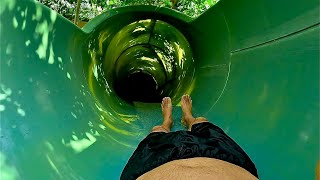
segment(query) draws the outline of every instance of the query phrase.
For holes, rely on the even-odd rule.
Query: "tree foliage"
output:
[[[107,10],[118,7],[126,6],[143,5],[153,5],[161,7],[166,7],[175,9],[179,11],[192,17],[196,17],[216,3],[219,0],[82,0],[80,8],[80,12],[79,16],[80,20],[87,21]],[[77,0],[37,0],[40,2],[71,20],[74,18]]]

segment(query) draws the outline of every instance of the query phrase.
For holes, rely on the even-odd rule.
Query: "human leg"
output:
[[[192,101],[190,96],[188,95],[183,95],[181,101],[181,105],[183,113],[182,118],[182,123],[187,126],[187,127],[190,132],[192,125],[204,122],[208,122],[207,118],[201,117],[194,118],[192,114]]]
[[[170,97],[167,97],[163,98],[161,106],[162,109],[163,121],[162,125],[154,126],[151,132],[166,132],[166,133],[170,132],[172,124],[173,124],[172,117],[172,103]]]

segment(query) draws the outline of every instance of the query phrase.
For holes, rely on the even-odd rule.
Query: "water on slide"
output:
[[[37,2],[31,1],[2,0],[0,6],[1,69],[0,84],[0,144],[0,179],[118,179],[125,164],[137,145],[149,132],[151,128],[161,122],[160,99],[165,96],[171,96],[174,102],[173,117],[175,125],[173,130],[179,130],[183,128],[180,123],[181,113],[179,99],[183,93],[190,93],[193,99],[195,116],[204,116],[221,127],[242,146],[256,164],[261,179],[313,179],[319,155],[319,9],[317,1],[284,1],[280,2],[259,0],[254,2],[247,0],[237,1],[223,0],[196,19],[191,18],[169,9],[149,6],[126,7],[106,12],[90,21],[82,30],[78,28],[70,22]],[[284,11],[288,4],[292,4],[291,10]]]

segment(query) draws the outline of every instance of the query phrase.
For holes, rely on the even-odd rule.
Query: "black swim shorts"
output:
[[[128,180],[137,179],[138,177],[151,170],[166,163],[174,160],[198,157],[206,157],[219,159],[239,166],[245,169],[258,178],[257,170],[254,164],[248,156],[237,143],[232,140],[229,136],[225,134],[223,130],[209,122],[204,122],[193,125],[191,131],[179,131],[167,133],[161,132],[155,132],[150,134],[142,141],[140,143],[126,165],[120,177],[121,180]]]

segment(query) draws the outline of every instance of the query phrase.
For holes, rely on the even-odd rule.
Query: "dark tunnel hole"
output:
[[[125,100],[129,102],[137,101],[142,102],[152,103],[153,102],[158,102],[162,99],[159,95],[158,85],[156,81],[150,73],[140,70],[129,74],[124,78],[122,79],[117,79],[117,80],[115,84],[115,90],[118,95]]]

